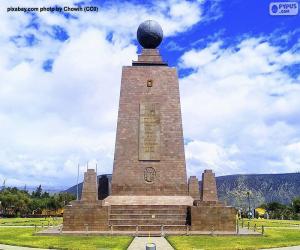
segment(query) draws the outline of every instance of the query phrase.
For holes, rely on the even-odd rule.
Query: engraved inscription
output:
[[[154,181],[156,174],[155,169],[151,167],[147,167],[144,172],[144,180],[149,183],[155,182]]]
[[[139,160],[160,160],[160,108],[158,103],[140,103],[139,138]]]

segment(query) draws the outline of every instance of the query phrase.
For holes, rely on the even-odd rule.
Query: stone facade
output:
[[[63,231],[109,231],[108,219],[108,215],[109,215],[108,211],[109,207],[105,206],[102,206],[102,201],[92,202],[72,201],[71,206],[67,206],[64,211],[63,226]]]
[[[96,173],[94,169],[87,169],[87,172],[84,173],[84,179],[82,192],[81,196],[81,200],[83,201],[90,202],[96,202],[94,201],[98,200],[98,191],[97,178]]]
[[[236,232],[236,211],[234,207],[229,207],[205,204],[204,203],[200,206],[195,206],[191,207],[191,231],[225,231]]]
[[[154,49],[144,49],[137,62],[133,62],[133,66],[123,66],[122,75],[118,119],[116,140],[112,182],[112,196],[125,195],[156,195],[165,196],[188,195],[184,149],[178,79],[176,69],[167,66],[161,60],[158,50]]]
[[[229,231],[235,233],[236,231],[236,209],[232,207],[226,206],[218,200],[216,182],[214,173],[210,170],[204,170],[204,172],[202,175],[202,183],[200,199],[198,200],[194,200],[194,206],[190,207],[191,221],[191,231]]]
[[[103,202],[98,200],[98,191],[96,173],[94,169],[88,169],[84,175],[84,179],[82,193],[80,201],[72,201],[71,204],[66,207],[64,211],[63,226],[63,231],[106,231],[109,229],[108,222],[109,210],[108,212],[109,207],[103,206]]]
[[[195,200],[200,200],[199,182],[197,177],[195,176],[190,176],[188,184],[189,197],[190,196]]]
[[[217,192],[216,182],[215,175],[212,171],[213,170],[204,170],[204,172],[202,175],[202,197],[201,197],[203,201],[218,201]]]

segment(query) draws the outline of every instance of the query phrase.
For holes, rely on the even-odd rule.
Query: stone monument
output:
[[[97,184],[96,173],[94,169],[88,169],[84,176],[83,188],[82,191],[81,200],[76,201],[72,201],[70,205],[65,208],[63,218],[63,232],[82,231],[86,232],[91,231],[108,231],[108,211],[109,207],[103,205],[103,201],[98,200],[98,193]]]
[[[137,34],[139,41],[144,47],[136,62],[135,60],[132,66],[124,66],[122,72],[121,88],[114,161],[112,180],[112,196],[138,196],[142,195],[153,196],[188,196],[183,137],[178,80],[176,69],[167,66],[167,63],[163,62],[157,47],[162,39],[162,31],[160,25],[153,21],[146,21],[139,26]]]
[[[63,232],[72,231],[110,231],[110,233],[125,232],[130,233],[154,231],[181,232],[187,232],[190,228],[195,231],[210,230],[213,226],[214,230],[235,231],[235,218],[234,209],[227,207],[218,201],[215,178],[211,170],[207,170],[203,173],[202,188],[199,193],[199,182],[195,176],[187,180],[183,138],[181,111],[178,78],[176,69],[164,62],[157,48],[163,39],[163,31],[157,22],[149,20],[142,23],[137,30],[138,41],[143,47],[137,61],[133,61],[131,66],[123,66],[122,73],[114,162],[110,196],[98,201],[96,174],[93,170],[89,170],[85,173],[83,190],[81,200],[72,202],[65,210]],[[224,224],[229,226],[219,226]]]

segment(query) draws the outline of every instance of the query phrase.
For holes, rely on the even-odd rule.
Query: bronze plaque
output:
[[[160,160],[160,107],[158,103],[148,103],[140,103],[140,109],[139,132],[139,160]]]

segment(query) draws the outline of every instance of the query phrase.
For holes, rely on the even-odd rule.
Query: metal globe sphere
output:
[[[152,20],[147,20],[140,24],[137,31],[137,37],[138,41],[143,48],[148,49],[153,49],[157,48],[160,44],[163,38],[163,31],[161,27],[156,21]]]

